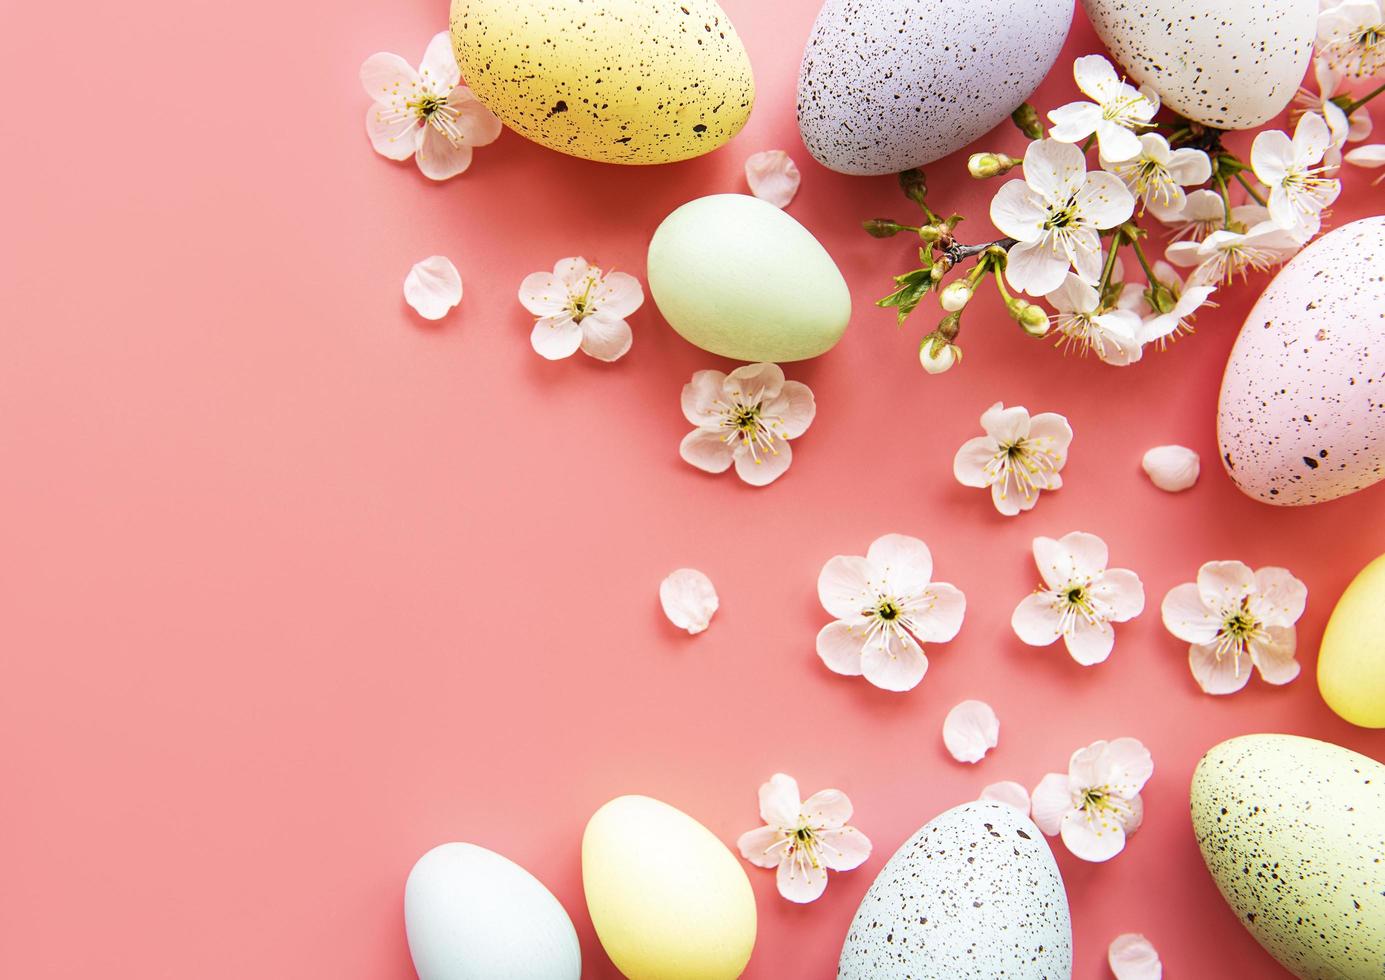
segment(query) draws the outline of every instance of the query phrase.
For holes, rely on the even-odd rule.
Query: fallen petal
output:
[[[403,288],[406,301],[421,316],[429,320],[439,320],[461,301],[463,290],[462,280],[454,264],[447,257],[436,255],[420,261],[413,266],[406,277]]]
[[[800,185],[800,173],[792,159],[783,150],[768,150],[753,155],[747,159],[745,166],[746,179],[754,196],[780,208],[786,207],[793,199]]]
[[[1119,936],[1111,942],[1108,951],[1108,963],[1116,980],[1162,980],[1162,965],[1157,952],[1150,942],[1142,934],[1128,933]]]
[[[950,754],[959,762],[972,763],[978,762],[998,743],[999,721],[993,709],[986,703],[975,700],[967,700],[958,704],[948,713],[943,726],[943,740]]]
[[[710,579],[703,573],[695,569],[683,568],[670,573],[662,582],[659,590],[661,605],[666,616],[674,625],[690,634],[696,634],[706,630],[719,604],[718,596]]]
[[[1200,473],[1200,457],[1194,450],[1179,445],[1165,445],[1153,448],[1146,452],[1142,461],[1142,467],[1156,487],[1169,492],[1178,492],[1188,489],[1196,483]]]
[[[1028,790],[1020,783],[1012,781],[1002,781],[986,785],[979,795],[979,799],[1005,804],[1013,807],[1021,812],[1027,817],[1030,813],[1030,798]]]

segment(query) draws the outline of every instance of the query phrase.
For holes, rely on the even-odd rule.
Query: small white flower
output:
[[[1073,73],[1080,90],[1094,101],[1070,103],[1048,113],[1053,124],[1049,136],[1063,143],[1077,143],[1095,133],[1102,158],[1112,161],[1126,160],[1139,155],[1141,148],[1136,132],[1149,126],[1159,108],[1159,96],[1147,87],[1137,89],[1118,77],[1112,64],[1101,55],[1089,55],[1075,59]]]
[[[703,572],[688,568],[680,568],[671,573],[661,582],[659,590],[660,601],[666,617],[677,627],[693,635],[705,631],[719,605],[718,597],[712,582]]]
[[[1385,7],[1380,0],[1344,0],[1322,10],[1318,19],[1317,46],[1320,54],[1334,69],[1352,77],[1366,77],[1374,75],[1385,69]]]
[[[722,473],[734,464],[738,476],[749,485],[765,486],[786,472],[793,458],[789,442],[805,433],[815,415],[815,402],[811,389],[798,381],[786,381],[782,369],[772,363],[744,365],[728,374],[713,370],[698,371],[683,389],[681,401],[684,417],[696,427],[680,443],[680,454],[686,462],[709,473]]]
[[[1129,190],[1147,207],[1167,213],[1181,209],[1187,200],[1184,187],[1201,185],[1211,179],[1211,162],[1204,150],[1188,147],[1171,149],[1166,139],[1159,134],[1147,133],[1139,136],[1140,152],[1132,157],[1117,161],[1101,158],[1103,168],[1119,177]]]
[[[1292,141],[1283,131],[1271,130],[1259,133],[1252,144],[1251,161],[1256,177],[1270,189],[1268,208],[1271,219],[1280,227],[1310,237],[1319,231],[1322,211],[1335,200],[1340,192],[1340,181],[1323,175],[1328,168],[1321,165],[1331,141],[1331,134],[1324,119],[1315,113],[1304,113],[1298,123]]]
[[[965,700],[954,706],[945,717],[942,733],[945,746],[955,760],[966,763],[975,763],[980,761],[988,751],[997,745],[1000,725],[996,714],[989,704],[978,700]]]
[[[1052,139],[1032,142],[1024,154],[1023,179],[1010,180],[1000,188],[990,206],[991,221],[1002,233],[1018,241],[1009,249],[1006,278],[1013,287],[1033,295],[1043,295],[1059,288],[1070,265],[1084,282],[1094,285],[1101,279],[1102,247],[1098,231],[1119,225],[1132,216],[1135,200],[1117,176],[1101,171],[1087,172],[1084,154],[1076,147]]]
[[[1307,587],[1285,569],[1271,566],[1253,571],[1240,561],[1213,561],[1201,566],[1195,583],[1179,584],[1164,597],[1161,616],[1169,633],[1190,643],[1189,661],[1192,674],[1203,691],[1210,694],[1231,694],[1246,686],[1253,665],[1265,681],[1279,686],[1297,678],[1301,667],[1296,660],[1296,623],[1306,607]]]
[[[460,83],[460,75],[448,32],[444,31],[432,37],[417,72],[399,55],[381,52],[368,57],[359,71],[363,87],[373,103],[366,116],[366,130],[376,152],[393,160],[405,160],[414,155],[421,173],[434,180],[445,180],[468,169],[474,148],[492,143],[502,131],[499,119],[475,98],[470,89]]]
[[[1313,63],[1317,92],[1302,87],[1295,96],[1294,103],[1322,116],[1326,122],[1330,133],[1329,147],[1324,159],[1325,165],[1334,169],[1339,165],[1343,146],[1348,142],[1359,142],[1370,136],[1374,122],[1364,105],[1352,112],[1349,117],[1342,106],[1335,101],[1343,76],[1329,65],[1325,58],[1317,57]],[[1302,112],[1291,113],[1291,118],[1301,117]]]
[[[1102,311],[1100,293],[1069,272],[1060,287],[1045,297],[1058,313],[1053,319],[1053,329],[1058,335],[1057,345],[1062,349],[1075,348],[1081,354],[1094,353],[1102,362],[1116,366],[1125,366],[1139,360],[1143,353],[1140,339],[1141,319],[1135,312],[1119,308]]]
[[[1171,242],[1164,253],[1171,264],[1196,267],[1188,280],[1189,284],[1204,286],[1223,282],[1231,283],[1238,274],[1245,278],[1249,270],[1264,271],[1286,261],[1301,249],[1303,243],[1297,233],[1283,228],[1274,222],[1266,220],[1251,226],[1244,232],[1221,230],[1213,232],[1200,242],[1186,241]]]
[[[421,316],[429,320],[439,320],[460,303],[463,292],[463,284],[459,272],[447,257],[436,255],[414,263],[404,281],[403,290],[406,301]]]
[[[825,610],[836,619],[820,631],[815,642],[818,655],[833,672],[851,676],[863,675],[873,685],[891,691],[907,691],[919,684],[929,664],[918,642],[947,642],[958,634],[965,614],[965,596],[948,583],[932,582],[933,564],[928,546],[919,539],[899,534],[887,534],[873,541],[865,556],[835,556],[824,565],[818,580],[818,595]]]
[[[1213,190],[1202,189],[1189,192],[1181,208],[1169,210],[1153,204],[1149,209],[1156,219],[1170,227],[1172,241],[1186,239],[1196,242],[1204,240],[1211,233],[1225,228],[1225,204],[1220,194]]]
[[[1140,792],[1154,771],[1150,752],[1137,739],[1127,737],[1109,741],[1100,740],[1073,753],[1067,774],[1053,773],[1046,775],[1032,793],[1032,818],[1039,828],[1049,836],[1060,835],[1068,850],[1080,859],[1096,862],[1107,861],[1124,849],[1126,838],[1137,830],[1142,822],[1143,808]]]
[[[959,450],[954,459],[954,475],[962,485],[990,489],[994,505],[1001,514],[1012,516],[1033,508],[1041,491],[1059,489],[1062,485],[1060,472],[1065,464],[1073,433],[1065,417],[1055,413],[1040,413],[1032,418],[1023,406],[1007,408],[998,401],[981,415],[981,424],[987,435],[970,439]]]
[[[802,904],[816,900],[825,890],[829,870],[840,872],[856,869],[870,856],[871,841],[857,829],[847,825],[854,809],[846,795],[837,789],[822,790],[801,802],[799,786],[793,778],[777,772],[759,790],[760,814],[766,825],[744,833],[738,838],[738,847],[744,859],[759,867],[776,869],[776,883],[781,896],[790,901]]]
[[[1159,301],[1166,304],[1171,297],[1172,303],[1161,313],[1150,306],[1148,295],[1141,295],[1149,314],[1142,321],[1138,336],[1141,343],[1153,344],[1161,350],[1168,341],[1193,331],[1192,321],[1196,313],[1204,306],[1216,306],[1209,300],[1216,287],[1212,285],[1198,282],[1186,283],[1167,262],[1159,261],[1152,266],[1158,283],[1167,293]]]
[[[1348,164],[1364,168],[1378,168],[1385,167],[1385,144],[1371,144],[1348,151],[1344,158]],[[1385,179],[1385,172],[1372,183],[1376,184]]]
[[[1142,934],[1128,933],[1119,936],[1110,943],[1108,950],[1108,964],[1116,980],[1161,980],[1163,975],[1161,961],[1155,948]]]
[[[1086,532],[1072,532],[1057,540],[1040,536],[1033,540],[1033,551],[1044,585],[1020,602],[1012,615],[1012,627],[1021,641],[1034,646],[1048,646],[1062,638],[1073,660],[1086,667],[1106,661],[1112,650],[1115,636],[1111,623],[1128,621],[1139,615],[1144,609],[1144,590],[1138,575],[1127,569],[1108,569],[1108,548],[1102,539]]]
[[[626,319],[644,303],[643,289],[636,278],[624,272],[604,272],[580,257],[559,259],[551,273],[537,272],[525,277],[518,290],[519,302],[538,319],[530,336],[533,349],[546,359],[555,360],[571,356],[579,349],[598,360],[610,362],[621,358],[632,346],[632,333]]]
[[[1194,450],[1178,445],[1166,445],[1155,447],[1147,451],[1142,458],[1142,468],[1155,486],[1170,493],[1187,490],[1197,482],[1200,474],[1200,457]]]
[[[790,203],[798,191],[801,179],[800,173],[794,161],[783,150],[769,150],[754,154],[745,162],[745,175],[752,194],[756,197],[782,209]]]
[[[1028,817],[1030,813],[1030,796],[1028,791],[1022,784],[1007,780],[989,784],[983,788],[977,799],[1008,805],[1019,811]]]

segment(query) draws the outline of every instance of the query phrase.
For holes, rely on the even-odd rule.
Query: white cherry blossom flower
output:
[[[1049,113],[1049,119],[1054,124],[1049,133],[1051,138],[1066,143],[1078,143],[1095,133],[1102,158],[1112,161],[1126,160],[1139,155],[1141,148],[1136,132],[1150,125],[1159,108],[1159,96],[1146,86],[1138,89],[1118,77],[1112,64],[1101,55],[1089,55],[1075,59],[1073,73],[1080,90],[1092,100],[1069,103]]]
[[[1197,482],[1200,474],[1200,459],[1195,450],[1179,445],[1165,445],[1152,448],[1142,456],[1142,468],[1154,485],[1160,489],[1172,493],[1187,490]]]
[[[1142,319],[1138,337],[1141,344],[1153,344],[1161,350],[1168,341],[1193,331],[1192,321],[1196,313],[1204,306],[1216,306],[1209,300],[1217,287],[1210,284],[1195,282],[1186,283],[1167,262],[1161,260],[1154,263],[1152,270],[1158,282],[1165,292],[1155,298],[1166,307],[1161,313],[1152,306],[1147,295],[1142,297],[1149,314]]]
[[[673,625],[694,635],[706,630],[719,606],[719,600],[712,582],[706,574],[696,569],[680,568],[669,574],[660,584],[659,593],[661,605],[666,616]]]
[[[1222,197],[1215,190],[1199,189],[1186,194],[1182,207],[1177,209],[1166,209],[1156,204],[1150,204],[1149,211],[1158,220],[1171,228],[1170,238],[1174,241],[1186,239],[1196,242],[1201,241],[1213,232],[1225,228],[1225,207]]]
[[[1385,167],[1385,144],[1372,144],[1359,147],[1347,152],[1344,158],[1347,163],[1361,168],[1378,168]],[[1385,179],[1385,172],[1371,183],[1376,185]]]
[[[1001,187],[990,205],[991,222],[1004,234],[1017,240],[1009,249],[1006,278],[1015,289],[1039,296],[1059,288],[1070,265],[1082,280],[1095,286],[1101,276],[1102,248],[1099,231],[1119,225],[1131,217],[1135,200],[1118,177],[1103,171],[1087,172],[1084,154],[1077,147],[1050,139],[1031,142],[1024,156],[1023,179],[1010,180]]]
[[[1112,623],[1131,620],[1143,611],[1145,599],[1142,583],[1135,572],[1125,569],[1108,569],[1108,547],[1102,539],[1086,532],[1072,532],[1057,540],[1040,536],[1033,540],[1033,553],[1044,585],[1020,602],[1012,615],[1012,628],[1022,641],[1033,646],[1048,646],[1062,638],[1072,659],[1086,667],[1105,661],[1112,651],[1115,637]]]
[[[1147,133],[1139,136],[1140,152],[1124,160],[1101,159],[1101,167],[1119,177],[1132,194],[1137,196],[1145,207],[1158,208],[1165,212],[1180,210],[1186,202],[1184,187],[1201,185],[1211,179],[1211,162],[1204,150],[1188,147],[1171,149],[1166,139],[1159,134]]]
[[[836,619],[820,631],[815,642],[818,655],[833,672],[849,676],[864,675],[869,682],[885,690],[905,692],[916,686],[927,671],[928,660],[918,642],[946,642],[957,636],[965,614],[965,596],[951,584],[931,581],[933,572],[932,554],[923,540],[900,534],[887,534],[873,541],[865,556],[835,556],[824,565],[818,580],[818,594],[824,609]]]
[[[1117,366],[1125,366],[1139,360],[1143,354],[1140,339],[1141,317],[1130,310],[1116,308],[1103,311],[1100,294],[1074,274],[1068,273],[1060,287],[1045,297],[1057,312],[1053,320],[1053,330],[1057,336],[1057,346],[1065,350],[1073,348],[1083,355],[1092,353],[1105,363]]]
[[[1345,0],[1325,8],[1318,14],[1317,47],[1320,55],[1330,66],[1346,75],[1357,77],[1373,76],[1385,69],[1385,5],[1379,0]]]
[[[821,896],[827,884],[827,871],[848,872],[858,867],[870,856],[871,841],[857,829],[847,825],[854,809],[846,795],[837,789],[822,790],[801,802],[799,787],[793,777],[777,772],[759,790],[760,814],[766,825],[744,833],[738,838],[738,847],[744,859],[759,867],[776,869],[776,883],[781,896],[796,903],[809,903]]]
[[[1128,933],[1116,937],[1108,946],[1108,964],[1116,980],[1161,980],[1163,975],[1161,961],[1155,948],[1142,934]]]
[[[800,172],[793,160],[783,150],[767,150],[752,155],[745,163],[745,175],[752,195],[782,209],[790,203],[798,191],[801,179]]]
[[[955,760],[966,763],[978,763],[998,742],[1000,724],[996,714],[989,704],[978,700],[965,700],[954,706],[945,717],[942,733],[945,746]]]
[[[1032,817],[1037,826],[1048,836],[1060,835],[1069,851],[1082,860],[1100,862],[1108,860],[1124,849],[1126,838],[1139,828],[1144,813],[1140,793],[1153,772],[1153,762],[1149,752],[1137,739],[1125,737],[1110,741],[1100,740],[1073,753],[1067,774],[1051,773],[1043,778],[1032,794]]]
[[[1204,692],[1218,695],[1234,693],[1246,685],[1253,666],[1267,683],[1281,686],[1297,678],[1301,668],[1296,659],[1296,623],[1306,607],[1307,587],[1284,568],[1265,567],[1254,571],[1240,561],[1216,561],[1203,564],[1195,582],[1177,586],[1163,598],[1162,619],[1170,634],[1189,643],[1189,665],[1195,679]]]
[[[579,256],[558,260],[552,272],[536,272],[523,279],[518,291],[520,303],[538,319],[531,334],[531,345],[545,359],[556,360],[570,356],[580,349],[591,357],[609,362],[619,359],[631,348],[632,334],[626,319],[643,304],[643,290],[637,278],[622,272],[605,272]]]
[[[981,415],[981,424],[987,435],[967,440],[954,458],[954,475],[962,485],[990,489],[994,505],[1001,514],[1012,517],[1035,506],[1041,491],[1059,489],[1062,485],[1060,472],[1065,464],[1073,433],[1065,417],[1055,413],[1041,413],[1032,417],[1023,406],[1006,407],[998,401]]]
[[[680,454],[686,462],[709,473],[722,473],[734,465],[737,475],[747,484],[764,487],[786,472],[793,458],[789,442],[805,433],[815,415],[815,401],[810,388],[799,382],[786,380],[782,369],[770,362],[742,366],[727,374],[714,370],[698,371],[683,389],[681,401],[684,417],[696,427],[680,443]]]
[[[1182,241],[1170,243],[1165,252],[1168,261],[1176,265],[1195,268],[1188,280],[1189,284],[1201,286],[1232,282],[1238,275],[1245,277],[1250,270],[1264,271],[1286,261],[1301,249],[1302,241],[1297,233],[1283,228],[1274,222],[1266,220],[1251,226],[1245,231],[1220,230],[1213,232],[1201,241]]]
[[[398,54],[374,53],[361,65],[360,76],[365,92],[374,101],[366,116],[366,130],[376,152],[393,160],[406,160],[413,155],[422,174],[434,180],[445,180],[466,170],[471,163],[474,147],[488,145],[498,137],[502,128],[499,119],[476,99],[469,88],[460,84],[460,75],[448,32],[444,31],[432,37],[417,72]]]
[[[1331,142],[1331,134],[1325,121],[1317,113],[1303,113],[1291,139],[1283,131],[1269,130],[1259,133],[1252,144],[1251,161],[1256,177],[1270,189],[1268,207],[1271,218],[1278,226],[1310,237],[1319,230],[1322,211],[1335,200],[1340,192],[1340,181],[1324,175],[1327,169],[1322,162]]]
[[[1008,805],[1021,812],[1027,817],[1030,815],[1030,796],[1028,791],[1021,783],[1005,780],[990,784],[983,788],[977,799]]]
[[[411,268],[404,281],[403,290],[406,301],[421,316],[429,320],[439,320],[460,303],[463,292],[462,279],[454,264],[446,256],[435,255],[415,263]]]
[[[1317,57],[1313,63],[1317,92],[1302,87],[1295,96],[1295,105],[1323,116],[1330,133],[1330,143],[1323,163],[1331,169],[1340,165],[1343,146],[1348,142],[1360,142],[1369,136],[1373,128],[1373,121],[1365,106],[1359,107],[1348,116],[1345,110],[1336,100],[1343,76],[1329,65],[1325,58]],[[1291,119],[1301,118],[1302,110],[1291,114]]]

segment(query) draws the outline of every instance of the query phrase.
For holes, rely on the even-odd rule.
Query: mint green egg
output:
[[[745,194],[721,194],[696,199],[678,208],[663,221],[652,238],[648,251],[647,278],[651,295],[664,318],[685,340],[711,353],[749,362],[790,362],[815,357],[831,349],[840,339],[850,319],[851,301],[848,287],[831,256],[808,230],[777,207]]]

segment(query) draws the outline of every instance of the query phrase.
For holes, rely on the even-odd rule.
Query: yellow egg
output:
[[[1318,660],[1317,679],[1322,696],[1330,708],[1349,723],[1369,728],[1385,728],[1385,555],[1365,567],[1342,594],[1325,628]]]
[[[730,980],[739,976],[750,958],[756,935],[756,909],[751,885],[740,863],[717,837],[691,817],[658,800],[634,795],[616,798],[599,809],[588,822],[582,842],[583,885],[593,926],[608,956],[624,976],[632,980]]]
[[[451,0],[451,35],[465,83],[507,126],[534,141],[564,153],[599,161],[630,164],[658,164],[699,156],[723,144],[742,128],[754,103],[754,84],[748,56],[729,18],[714,0],[600,0]]]

